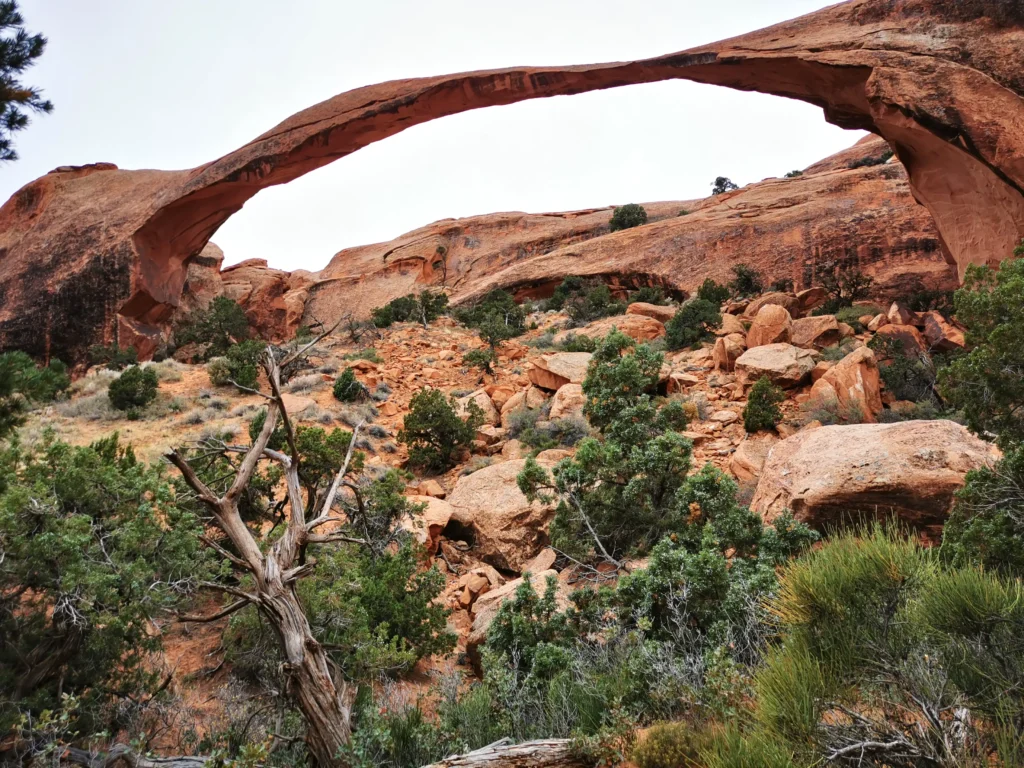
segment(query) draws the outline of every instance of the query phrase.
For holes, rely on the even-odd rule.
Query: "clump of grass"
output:
[[[494,463],[495,459],[492,457],[478,456],[474,456],[460,472],[460,476],[467,476]]]
[[[120,419],[123,415],[112,407],[105,390],[56,404],[57,413],[63,417],[91,421],[110,421]]]
[[[157,363],[147,363],[142,367],[148,367],[153,369],[157,376],[159,382],[178,382],[183,379],[182,372],[186,366],[172,359],[166,359]]]
[[[370,424],[379,416],[379,412],[376,407],[369,403],[360,403],[345,408],[341,412],[338,418],[346,425],[353,428],[361,423],[366,424]]]
[[[371,394],[372,399],[378,402],[386,401],[392,392],[390,386],[385,382],[379,382]]]
[[[320,374],[309,374],[294,378],[287,383],[284,388],[286,392],[293,394],[306,393],[322,388],[325,384]]]
[[[82,378],[72,383],[71,389],[72,393],[86,397],[94,395],[101,392],[105,394],[108,388],[110,383],[119,377],[119,372],[106,369],[97,369],[93,374]]]
[[[353,351],[343,355],[343,360],[365,360],[376,363],[383,362],[383,358],[379,354],[376,349],[372,347]]]

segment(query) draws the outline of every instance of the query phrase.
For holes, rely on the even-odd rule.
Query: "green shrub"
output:
[[[212,301],[208,308],[196,310],[184,319],[174,330],[175,345],[195,344],[203,347],[202,358],[207,361],[210,357],[225,355],[231,346],[245,341],[250,335],[248,320],[242,307],[234,301],[224,296],[219,296]]]
[[[472,367],[476,367],[487,373],[493,373],[493,364],[495,360],[495,353],[490,349],[472,349],[463,355],[463,364]]]
[[[448,312],[448,296],[444,293],[435,293],[424,289],[418,296],[411,294],[393,300],[384,306],[376,308],[371,311],[371,320],[376,327],[381,328],[390,327],[393,323],[410,321],[423,323],[424,327]]]
[[[879,154],[864,156],[848,163],[848,168],[853,169],[883,165],[889,161],[893,157],[894,153],[891,148],[887,148]]]
[[[94,345],[89,348],[90,364],[95,365],[103,365],[110,370],[122,370],[127,367],[138,363],[137,351],[132,347],[121,349],[116,342],[110,345]]]
[[[730,291],[728,286],[719,284],[711,278],[707,278],[698,289],[697,294],[697,298],[708,302],[716,307],[720,306],[730,297]]]
[[[600,318],[625,313],[626,304],[614,299],[609,288],[605,283],[594,280],[585,280],[577,276],[566,277],[555,290],[551,298],[543,303],[544,310],[563,310],[577,326]]]
[[[609,223],[609,227],[611,232],[627,229],[643,225],[648,222],[648,216],[646,210],[640,204],[627,204],[615,208]]]
[[[718,195],[739,189],[739,187],[727,177],[717,177],[713,183],[712,181],[712,195]]]
[[[803,175],[803,171],[799,170],[793,170],[785,174],[785,178],[794,178],[799,177]]]
[[[734,723],[721,728],[716,728],[705,735],[698,765],[702,768],[797,768],[793,750],[782,744],[776,739],[760,731],[745,733]]]
[[[981,435],[996,435],[1002,446],[1024,441],[1024,376],[1019,375],[1024,368],[1024,259],[1003,260],[997,270],[984,266],[969,265],[963,286],[955,294],[956,317],[967,327],[966,340],[970,351],[954,360],[939,372],[939,389],[949,405],[961,411],[969,428]]]
[[[430,471],[441,472],[453,466],[459,454],[470,447],[477,429],[483,422],[483,414],[475,402],[470,402],[468,418],[464,421],[456,414],[454,398],[446,399],[440,390],[424,388],[417,392],[410,401],[409,413],[405,417],[403,427],[397,438],[409,447],[409,464]]]
[[[745,430],[749,433],[754,433],[764,430],[773,430],[782,418],[782,413],[779,404],[785,401],[785,395],[781,389],[775,385],[766,377],[762,377],[751,387],[743,414]]]
[[[558,345],[559,349],[568,352],[592,352],[596,349],[597,341],[583,334],[568,333],[563,342]]]
[[[689,722],[657,723],[649,729],[646,734],[634,747],[631,754],[632,761],[640,768],[686,768],[695,764],[700,755],[701,735]]]
[[[227,358],[223,357],[210,358],[206,365],[206,371],[212,385],[217,386],[224,386],[230,383],[231,373]]]
[[[252,339],[230,346],[225,356],[227,363],[230,380],[240,387],[246,389],[257,389],[260,361],[266,349],[266,345],[263,341]]]
[[[629,304],[638,303],[645,303],[655,305],[664,305],[668,304],[668,300],[662,287],[658,286],[644,286],[629,295]]]
[[[511,294],[497,288],[485,296],[475,305],[457,310],[456,319],[465,326],[477,329],[483,341],[494,349],[506,340],[520,336],[526,331],[526,316],[522,307],[517,304]]]
[[[680,308],[666,326],[665,342],[669,349],[678,349],[695,346],[701,342],[714,337],[714,331],[720,327],[722,320],[718,305],[698,297],[686,303]]]
[[[353,402],[366,398],[368,393],[365,387],[357,380],[354,369],[346,367],[336,379],[333,388],[333,396],[338,400],[344,402]]]
[[[972,470],[967,474],[964,487],[958,491],[953,509],[944,527],[941,552],[945,561],[957,567],[975,566],[1024,577],[1024,448],[1016,446],[1007,451],[993,467],[983,467]]]
[[[36,728],[47,709],[69,718],[66,732],[97,733],[123,715],[125,697],[144,699],[157,695],[162,677],[149,662],[161,649],[162,635],[151,630],[182,604],[192,586],[204,577],[208,561],[198,540],[204,529],[200,520],[180,507],[162,469],[145,465],[113,435],[84,448],[49,439],[32,451],[16,445],[0,451],[0,539],[4,553],[0,583],[0,732],[10,735],[22,716],[29,718],[32,740],[44,733]],[[63,712],[62,697],[71,697],[73,706]]]
[[[790,278],[778,278],[771,283],[770,290],[774,292],[787,293],[792,293],[795,289],[794,281]]]
[[[853,340],[847,339],[840,343],[826,347],[821,350],[821,359],[830,362],[839,362],[851,353],[856,349],[856,344]]]
[[[365,360],[376,363],[382,363],[383,359],[374,347],[370,347],[353,351],[343,355],[341,359],[348,360]]]
[[[935,394],[936,371],[931,359],[926,353],[913,356],[907,352],[904,342],[898,338],[880,335],[875,335],[868,345],[882,361],[880,368],[880,376],[887,390],[898,400],[920,403],[928,401],[937,406],[938,400]]]
[[[31,357],[20,351],[0,353],[0,440],[24,422],[24,415],[32,402],[50,402],[69,389],[71,382],[66,367],[61,361],[54,359],[46,366],[38,368]]]
[[[734,295],[741,297],[745,297],[757,295],[763,292],[764,287],[762,277],[759,271],[745,264],[739,264],[732,267],[733,279],[728,286],[732,289]]]
[[[123,371],[119,377],[110,383],[108,390],[108,397],[112,406],[122,411],[143,408],[157,398],[158,380],[155,372],[149,368],[142,368],[138,366],[131,366]]]
[[[833,314],[837,315],[842,308],[852,307],[855,302],[867,298],[874,280],[863,274],[860,269],[852,266],[843,266],[835,262],[829,261],[816,266],[815,274],[817,281],[828,292],[828,297],[822,306],[815,310],[816,315]],[[869,314],[867,309],[860,314]],[[843,319],[839,322],[849,322]]]

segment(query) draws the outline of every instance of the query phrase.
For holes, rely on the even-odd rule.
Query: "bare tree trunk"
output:
[[[586,764],[572,754],[569,739],[545,739],[515,744],[507,744],[504,740],[467,754],[447,759],[424,768],[585,768]]]
[[[284,659],[283,670],[286,680],[286,692],[302,713],[307,723],[307,743],[319,766],[336,766],[345,764],[342,755],[351,738],[350,715],[351,704],[347,700],[347,686],[339,692],[331,674],[326,652],[313,635],[307,619],[291,585],[284,585],[280,583],[260,589],[260,610],[277,635]]]
[[[165,455],[212,514],[215,524],[229,537],[238,555],[232,554],[207,538],[202,539],[242,572],[252,574],[252,593],[224,583],[206,584],[237,598],[220,616],[250,604],[255,606],[276,634],[282,654],[287,693],[307,722],[307,746],[320,768],[341,768],[347,764],[344,752],[351,738],[351,699],[346,685],[339,691],[332,676],[326,652],[314,636],[294,588],[298,580],[312,572],[312,566],[302,562],[301,554],[308,544],[335,541],[361,542],[337,533],[319,534],[316,529],[339,520],[331,512],[336,494],[347,471],[358,435],[358,426],[354,429],[347,456],[314,518],[308,521],[298,471],[300,456],[296,448],[294,432],[281,396],[280,370],[330,332],[334,327],[279,364],[269,348],[264,361],[272,392],[263,429],[246,453],[231,487],[222,498],[213,492],[196,474],[183,455],[174,450]],[[238,514],[238,499],[251,480],[260,459],[271,459],[282,466],[287,487],[289,515],[284,534],[264,552]],[[266,447],[279,418],[285,428],[291,456]]]

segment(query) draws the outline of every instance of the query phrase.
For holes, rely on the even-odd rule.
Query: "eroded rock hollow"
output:
[[[678,78],[800,99],[822,107],[827,120],[843,127],[870,130],[887,140],[906,169],[912,194],[931,213],[943,251],[962,273],[968,264],[997,261],[1009,255],[1024,231],[1024,31],[1018,27],[999,28],[987,19],[965,17],[954,4],[929,0],[854,0],[772,27],[718,43],[644,60],[569,67],[523,67],[389,82],[349,91],[297,114],[241,148],[199,168],[180,171],[127,171],[108,164],[60,168],[20,189],[0,210],[0,346],[80,362],[89,344],[116,339],[150,353],[179,303],[189,266],[221,224],[262,188],[288,181],[418,123],[472,109],[532,99]]]

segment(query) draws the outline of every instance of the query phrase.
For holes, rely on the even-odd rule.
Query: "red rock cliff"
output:
[[[199,254],[217,228],[260,189],[285,182],[410,126],[469,109],[633,84],[679,78],[801,99],[823,107],[826,119],[844,127],[870,129],[890,142],[908,171],[912,194],[932,212],[939,235],[958,267],[1005,258],[1024,233],[1024,32],[1020,26],[997,27],[992,21],[960,13],[958,5],[934,0],[855,0],[731,40],[644,60],[583,66],[514,68],[390,82],[353,90],[298,113],[237,151],[189,171],[122,171],[105,164],[83,169],[59,169],[19,190],[0,210],[0,346],[79,361],[89,343],[118,336],[122,344],[137,341],[144,353],[179,303],[190,259]]]

